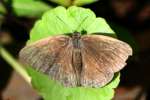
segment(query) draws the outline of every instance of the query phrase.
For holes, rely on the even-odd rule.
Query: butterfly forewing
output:
[[[107,36],[99,35],[86,35],[81,38],[82,42],[82,47],[81,49],[83,62],[81,77],[81,84],[84,86],[101,87],[108,83],[113,78],[113,74],[116,72],[117,72],[123,68],[126,64],[125,60],[126,61],[128,57],[128,56],[132,54],[132,50],[130,46],[127,44],[123,42],[113,38]]]
[[[51,67],[51,68],[47,70],[47,74],[53,78],[55,80],[57,80],[65,86],[68,87],[72,87],[77,86],[77,82],[76,75],[75,71],[72,65],[72,55],[73,47],[71,43],[67,45],[67,47],[62,49],[59,54],[55,60],[55,61]]]
[[[57,80],[60,82],[65,86],[75,86],[76,84],[76,79],[73,67],[72,66],[72,53],[73,47],[71,43],[69,42],[71,38],[66,36],[58,36],[54,37],[50,37],[46,39],[41,40],[33,44],[25,46],[21,51],[20,54],[21,63],[22,62],[30,65],[38,71],[42,72],[50,76],[50,78],[55,79],[53,80]]]

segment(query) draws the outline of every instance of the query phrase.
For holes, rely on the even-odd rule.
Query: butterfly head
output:
[[[72,35],[72,38],[76,38],[77,39],[78,38],[79,40],[81,36],[86,34],[88,33],[84,30],[80,32],[75,31]]]
[[[73,39],[80,39],[81,35],[82,34],[78,32],[74,32],[72,36]]]

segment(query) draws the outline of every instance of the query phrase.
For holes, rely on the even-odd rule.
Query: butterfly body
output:
[[[81,48],[81,34],[77,32],[75,32],[72,36],[71,40],[72,42],[73,48],[72,63],[72,67],[73,67],[76,74],[77,81],[77,85],[80,86],[81,85],[80,82],[81,84],[80,79],[82,68],[82,63]]]
[[[132,50],[130,46],[126,43],[108,36],[98,35],[82,35],[78,32],[74,32],[71,36],[62,35],[51,37],[49,37],[45,39],[40,40],[32,44],[25,46],[20,52],[20,58],[23,63],[28,64],[37,70],[49,76],[50,78],[58,81],[63,85],[67,87],[83,86],[86,87],[101,87],[105,85],[112,80],[114,73],[119,71],[126,65],[125,61],[127,60],[128,56],[132,55]]]

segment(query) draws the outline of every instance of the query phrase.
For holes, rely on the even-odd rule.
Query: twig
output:
[[[31,83],[31,79],[27,72],[26,71],[21,64],[20,64],[13,58],[11,54],[6,51],[1,45],[0,47],[0,56],[8,62],[8,64],[10,64],[16,72],[17,72],[29,83]]]

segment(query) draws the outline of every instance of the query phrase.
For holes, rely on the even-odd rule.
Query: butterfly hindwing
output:
[[[117,72],[123,68],[126,64],[125,60],[126,61],[128,57],[128,56],[132,54],[132,50],[130,46],[124,42],[118,40],[107,36],[99,35],[84,35],[86,36],[82,36],[81,41],[82,39],[82,46],[81,50],[82,54],[82,60],[83,66],[81,76],[81,84],[84,86],[97,87],[101,87],[110,82],[113,77],[113,75],[116,71]]]

